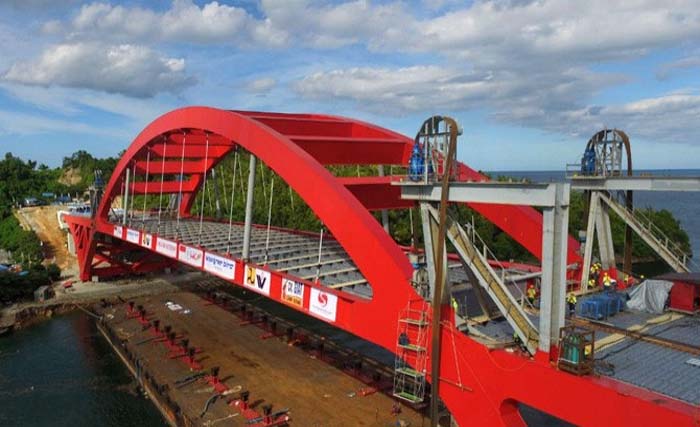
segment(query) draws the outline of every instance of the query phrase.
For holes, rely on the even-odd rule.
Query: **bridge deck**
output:
[[[607,376],[654,391],[696,405],[700,404],[700,367],[693,364],[700,356],[679,349],[666,347],[628,337],[597,331],[596,338],[601,348],[596,350],[596,359],[609,363],[609,369],[603,372]],[[614,326],[638,331],[653,337],[672,340],[692,346],[700,346],[700,318],[669,313],[660,315],[635,312],[623,312],[607,320]]]
[[[391,415],[392,399],[381,392],[362,397],[360,392],[367,385],[328,364],[310,357],[307,353],[277,338],[260,339],[266,332],[256,326],[244,323],[231,313],[215,305],[208,305],[196,295],[186,292],[172,294],[133,300],[145,307],[151,319],[159,319],[162,325],[170,325],[180,338],[190,338],[190,344],[203,351],[195,357],[207,371],[213,367],[220,367],[220,379],[229,387],[249,390],[252,403],[260,413],[264,404],[273,404],[273,410],[290,409],[291,425],[304,426],[330,426],[395,425],[397,418],[417,426],[424,422],[421,415],[410,408],[404,407],[399,417]],[[168,384],[170,397],[179,405],[187,417],[204,425],[237,413],[235,409],[226,405],[223,398],[213,404],[204,416],[200,418],[205,402],[215,393],[206,382],[202,381],[180,388],[175,387],[175,382],[192,374],[182,360],[170,358],[164,345],[152,341],[141,343],[153,336],[148,330],[144,332],[138,320],[126,318],[126,303],[106,309],[103,314],[108,315],[108,323],[136,357],[140,359],[145,370],[161,385]],[[223,426],[246,426],[244,416],[235,416],[219,423]],[[165,306],[168,301],[178,304],[183,310],[173,311]]]
[[[230,229],[231,236],[229,245],[229,224],[212,221],[203,221],[200,239],[200,224],[198,220],[192,219],[180,220],[178,231],[177,221],[172,219],[162,220],[159,228],[157,219],[131,221],[131,227],[150,233],[155,233],[164,238],[177,240],[189,245],[198,245],[209,251],[225,255],[230,246],[231,255],[238,258],[242,257],[243,235],[243,225],[233,224]],[[271,269],[283,272],[307,280],[314,280],[318,264],[318,252],[319,240],[317,236],[272,229],[267,250],[267,264]],[[319,279],[322,284],[365,298],[372,298],[372,289],[349,256],[332,236],[324,234]],[[258,264],[265,264],[267,231],[265,227],[257,226],[252,228],[250,252],[251,261]]]
[[[230,255],[239,259],[242,255],[243,227],[240,223],[230,226],[230,240],[228,223],[204,220],[201,225],[201,239],[199,220],[194,218],[181,219],[178,226],[177,220],[170,218],[162,218],[159,226],[157,218],[147,217],[145,221],[140,218],[133,218],[129,224],[131,228],[158,235],[166,239],[177,240],[187,245],[200,246],[208,251],[225,255],[230,248]],[[267,254],[267,266],[271,269],[307,280],[315,280],[318,263],[319,235],[300,233],[290,230],[271,229]],[[319,284],[366,299],[372,299],[372,288],[342,247],[330,234],[324,234],[323,245],[319,275]],[[451,262],[448,271],[448,280],[453,288],[452,294],[460,306],[459,313],[470,318],[479,318],[485,314],[476,298],[468,277],[461,263]],[[251,261],[257,264],[265,264],[267,230],[265,226],[255,225],[252,230],[250,251]],[[524,293],[524,282],[517,284],[507,281],[508,289],[518,298]],[[515,269],[505,269],[505,277],[517,276],[522,273]],[[117,218],[112,217],[112,223],[118,223]],[[513,336],[511,331],[507,336]]]

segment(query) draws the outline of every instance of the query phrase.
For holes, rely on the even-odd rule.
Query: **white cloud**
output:
[[[269,92],[278,83],[275,79],[267,77],[263,77],[265,78],[256,79],[249,82],[246,86],[246,90],[251,93],[262,94]]]
[[[399,113],[422,110],[428,108],[456,108],[458,104],[480,96],[485,96],[489,85],[486,79],[464,75],[449,68],[428,65],[395,69],[366,67],[315,73],[297,82],[295,89],[304,97],[321,100],[337,98],[353,101],[372,110],[379,111],[387,108]]]
[[[60,20],[51,20],[44,23],[41,27],[41,33],[48,35],[60,35],[63,30],[63,26]]]
[[[111,93],[118,93],[139,98],[150,97],[162,92],[176,93],[194,83],[193,79],[185,74],[185,59],[164,57],[147,47],[126,44],[109,46],[98,43],[76,43],[72,44],[62,44],[48,48],[35,61],[15,63],[3,76],[4,81],[47,87],[54,85],[67,87],[91,89]]]
[[[428,8],[437,12],[424,14],[420,7],[408,8],[408,3],[401,1],[373,2],[366,0],[353,0],[336,3],[325,0],[261,0],[259,6],[261,16],[254,16],[242,8],[213,1],[199,6],[191,0],[174,0],[169,8],[163,12],[143,7],[115,5],[99,2],[84,5],[75,16],[68,31],[74,39],[96,38],[142,43],[153,41],[247,45],[254,43],[268,45],[299,44],[320,48],[335,48],[351,44],[363,44],[374,50],[436,53],[464,58],[483,64],[505,62],[571,61],[610,60],[643,54],[650,49],[677,45],[681,41],[700,37],[700,9],[697,0],[675,0],[670,4],[653,0],[618,2],[595,0],[572,2],[568,0],[478,0],[466,5],[451,0],[431,3]]]
[[[695,125],[700,117],[700,94],[695,92],[665,94],[660,96],[645,98],[632,102],[602,106],[591,105],[575,109],[552,111],[548,113],[548,120],[538,120],[536,127],[554,132],[576,136],[587,136],[602,128],[619,128],[627,131],[632,139],[638,138],[664,144],[670,143],[700,145],[700,127]]]
[[[470,7],[446,13],[433,19],[402,22],[402,31],[397,38],[386,40],[379,44],[395,49],[421,51],[436,51],[446,54],[455,54],[481,63],[510,61],[527,62],[544,60],[548,63],[564,58],[570,61],[609,60],[643,53],[656,47],[672,46],[680,41],[700,37],[700,9],[696,0],[676,0],[671,7],[668,3],[651,0],[638,0],[631,2],[612,2],[605,0],[592,0],[584,2],[571,2],[567,0],[543,0],[526,2],[477,1]]]
[[[687,56],[677,60],[661,65],[658,69],[656,75],[659,80],[665,80],[669,78],[673,73],[679,70],[689,69],[694,68],[700,68],[700,54],[695,55]]]
[[[609,87],[630,81],[630,77],[598,71],[669,49],[681,48],[692,55],[656,68],[659,79],[672,77],[676,71],[700,66],[694,49],[700,44],[700,5],[697,0],[631,0],[627,2],[551,0],[400,1],[260,0],[256,12],[214,1],[175,0],[164,10],[99,2],[83,5],[69,21],[44,23],[44,34],[63,34],[68,41],[46,52],[33,63],[16,63],[7,73],[4,79],[34,85],[80,87],[144,97],[163,92],[177,92],[193,82],[184,72],[184,59],[166,58],[143,46],[166,45],[181,49],[181,44],[218,45],[258,49],[256,59],[279,56],[303,58],[309,49],[323,52],[321,60],[314,51],[310,63],[284,61],[297,69],[291,71],[280,64],[280,75],[253,78],[235,85],[252,94],[263,94],[294,76],[307,75],[291,85],[302,100],[325,103],[339,100],[367,110],[398,115],[421,112],[479,110],[498,122],[530,127],[563,134],[590,134],[598,124],[613,126],[628,123],[641,126],[645,135],[657,135],[650,125],[660,117],[671,120],[657,127],[675,133],[667,137],[690,142],[693,130],[680,130],[680,120],[696,124],[694,92],[667,95],[643,100],[649,104],[594,105],[595,95]],[[107,46],[118,51],[127,46],[119,61],[90,47]],[[670,112],[683,99],[688,110]]]
[[[71,38],[79,39],[91,36],[113,40],[122,40],[142,42],[149,41],[163,41],[197,43],[206,43],[235,42],[235,38],[246,30],[250,17],[244,9],[215,2],[208,3],[201,7],[188,0],[174,0],[170,9],[162,13],[139,7],[114,6],[108,3],[93,3],[83,6],[73,20]]]
[[[149,41],[157,41],[214,44],[281,46],[297,42],[320,48],[334,48],[355,43],[361,43],[395,33],[396,22],[415,21],[400,2],[374,5],[367,0],[358,0],[336,4],[310,0],[290,0],[286,1],[262,0],[260,6],[263,16],[258,19],[242,8],[223,4],[213,1],[200,6],[189,0],[174,0],[170,8],[162,12],[136,6],[132,7],[100,2],[91,3],[83,6],[71,22],[68,36],[75,40],[94,38],[142,43]],[[55,30],[57,25],[51,24],[48,29]]]
[[[652,141],[687,143],[696,145],[700,144],[700,129],[697,125],[700,114],[700,92],[689,92],[673,93],[657,97],[643,99],[620,105],[613,105],[601,108],[596,116],[604,120],[609,123],[624,129],[629,129],[631,133],[639,135]]]
[[[315,40],[329,37],[349,43],[361,40],[371,50],[384,53],[404,52],[426,64],[426,53],[434,58],[433,65],[328,69],[311,73],[296,83],[295,90],[305,98],[321,102],[350,101],[354,107],[376,112],[400,114],[419,112],[481,110],[498,122],[530,127],[567,135],[592,133],[599,124],[645,123],[644,135],[657,135],[644,120],[667,116],[672,101],[663,97],[664,108],[651,109],[646,116],[640,110],[623,112],[592,104],[595,95],[611,86],[629,82],[629,77],[594,70],[594,66],[637,59],[661,49],[700,43],[700,6],[696,0],[676,0],[671,7],[667,3],[648,0],[635,0],[631,2],[544,0],[497,0],[493,1],[476,1],[468,6],[452,7],[423,18],[413,14],[409,16],[395,3],[376,5],[363,2],[352,2],[370,15],[381,7],[385,14],[384,21],[393,25],[355,25],[355,32],[348,35],[342,32],[343,25],[336,29],[315,24],[319,13],[292,15],[301,34],[302,40]],[[697,66],[695,59],[687,59],[662,69],[666,74],[677,69]],[[665,136],[688,142],[695,141],[691,131],[682,131],[678,125],[674,134]],[[691,114],[681,114],[669,123],[697,123]],[[278,11],[272,12],[263,0],[263,9],[274,21],[283,15]],[[344,14],[348,23],[362,14],[356,11]],[[295,5],[275,2],[276,8],[295,9]],[[339,15],[343,10],[338,6],[325,6]]]
[[[582,69],[574,68],[550,72],[546,70],[526,76],[504,70],[491,72],[464,71],[453,67],[429,65],[391,69],[387,68],[357,68],[314,73],[298,81],[295,86],[296,91],[304,97],[319,100],[343,99],[353,101],[357,106],[375,111],[392,111],[399,114],[409,112],[443,110],[464,111],[485,107],[490,108],[494,116],[504,120],[519,121],[543,119],[552,111],[569,108],[579,105],[576,100],[620,80],[621,76],[596,74]]]
[[[317,48],[333,48],[358,43],[373,43],[398,31],[407,22],[416,22],[416,18],[410,15],[401,2],[382,4],[374,4],[367,0],[358,0],[334,4],[319,1],[301,0],[278,1],[274,0],[262,0],[261,9],[272,25],[280,31],[288,34],[288,38]]]
[[[544,71],[528,75],[500,71],[490,74],[467,73],[456,69],[429,65],[393,69],[385,68],[355,68],[314,73],[298,81],[294,88],[302,97],[332,104],[340,100],[350,102],[353,108],[359,108],[383,114],[432,113],[446,111],[455,112],[485,108],[494,121],[536,128],[563,135],[586,136],[603,127],[616,127],[627,130],[633,137],[669,143],[700,144],[700,127],[696,126],[700,115],[700,93],[688,91],[641,99],[633,102],[603,106],[591,105],[589,101],[592,93],[624,80],[622,76],[596,73],[578,68],[552,72]]]

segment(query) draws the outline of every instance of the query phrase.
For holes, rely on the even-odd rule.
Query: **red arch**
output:
[[[410,151],[410,139],[361,122],[329,116],[227,111],[204,107],[188,107],[168,113],[154,121],[139,134],[117,165],[91,228],[89,244],[81,256],[81,275],[89,275],[97,233],[112,234],[113,226],[108,220],[111,199],[120,193],[125,170],[146,158],[147,149],[154,149],[165,134],[176,144],[178,137],[183,131],[191,141],[185,148],[187,155],[201,159],[201,143],[207,131],[215,148],[211,167],[237,144],[254,154],[270,167],[300,195],[340,242],[373,288],[373,299],[367,302],[343,296],[338,320],[335,325],[388,349],[395,349],[397,316],[409,299],[417,297],[409,283],[411,268],[404,254],[366,209],[372,201],[367,197],[364,205],[355,196],[367,190],[351,191],[352,185],[333,177],[322,165],[330,163],[404,163]],[[550,366],[547,354],[532,360],[500,350],[492,351],[451,327],[449,320],[443,330],[443,342],[449,351],[442,351],[441,396],[460,425],[509,426],[521,425],[521,419],[514,409],[513,401],[525,403],[582,426],[610,426],[631,423],[637,426],[668,425],[690,426],[697,422],[697,408],[631,387],[563,374]],[[534,224],[538,220],[529,212],[498,209],[500,218],[512,224]],[[188,185],[181,209],[186,215],[204,171],[193,171],[194,181]],[[580,395],[598,397],[596,412],[580,410]],[[71,224],[71,230],[86,226],[85,221],[76,219]],[[464,165],[460,170],[463,177],[477,177]],[[387,180],[377,180],[368,184],[383,186]],[[361,152],[365,146],[375,148],[366,154]]]
[[[288,138],[256,120],[240,113],[205,107],[188,107],[168,113],[157,119],[139,134],[115,168],[97,212],[98,229],[109,234],[110,226],[107,219],[112,198],[119,195],[125,171],[136,158],[145,158],[145,149],[150,145],[157,144],[163,135],[184,130],[204,130],[215,134],[216,142],[230,148],[220,154],[215,162],[220,159],[237,144],[254,154],[295,190],[323,222],[350,256],[373,288],[372,305],[397,314],[410,298],[417,296],[410,287],[411,267],[405,255],[362,204],[347,189],[307,152]],[[368,309],[359,314],[352,323],[353,333],[389,348],[394,339],[375,326],[384,319],[376,310]],[[191,198],[183,197],[183,206],[188,206]],[[354,306],[367,305],[358,301]],[[185,157],[189,157],[185,143]],[[194,150],[194,144],[188,148]]]

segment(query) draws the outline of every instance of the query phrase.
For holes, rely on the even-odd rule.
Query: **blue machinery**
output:
[[[435,172],[441,174],[447,154],[450,131],[448,122],[450,119],[440,116],[432,116],[424,122],[415,138],[411,156],[409,160],[408,169],[409,179],[414,182],[423,181],[427,183],[435,178]],[[462,134],[461,129],[457,129],[457,136]],[[456,160],[456,151],[450,155]]]

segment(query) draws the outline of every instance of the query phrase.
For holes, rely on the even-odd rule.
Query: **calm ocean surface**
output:
[[[0,339],[0,426],[161,426],[165,425],[156,409],[138,393],[130,375],[97,332],[91,320],[81,313],[60,317]],[[691,238],[692,247],[697,260],[700,250],[700,195],[692,193],[668,193],[636,192],[635,205],[669,210],[679,219]],[[287,317],[309,328],[339,341],[344,341],[357,350],[371,355],[387,363],[392,363],[392,355],[342,332],[271,302],[259,301],[261,305],[273,313]],[[562,180],[565,172],[499,172],[492,174],[524,178],[539,182]],[[564,425],[525,410],[529,424],[533,426],[556,427]],[[641,171],[661,175],[683,175],[700,176],[700,170],[673,170],[669,171]]]
[[[166,426],[160,414],[150,402],[136,392],[136,385],[126,369],[96,329],[92,319],[82,313],[73,313],[50,320],[0,339],[0,426],[71,426]]]

